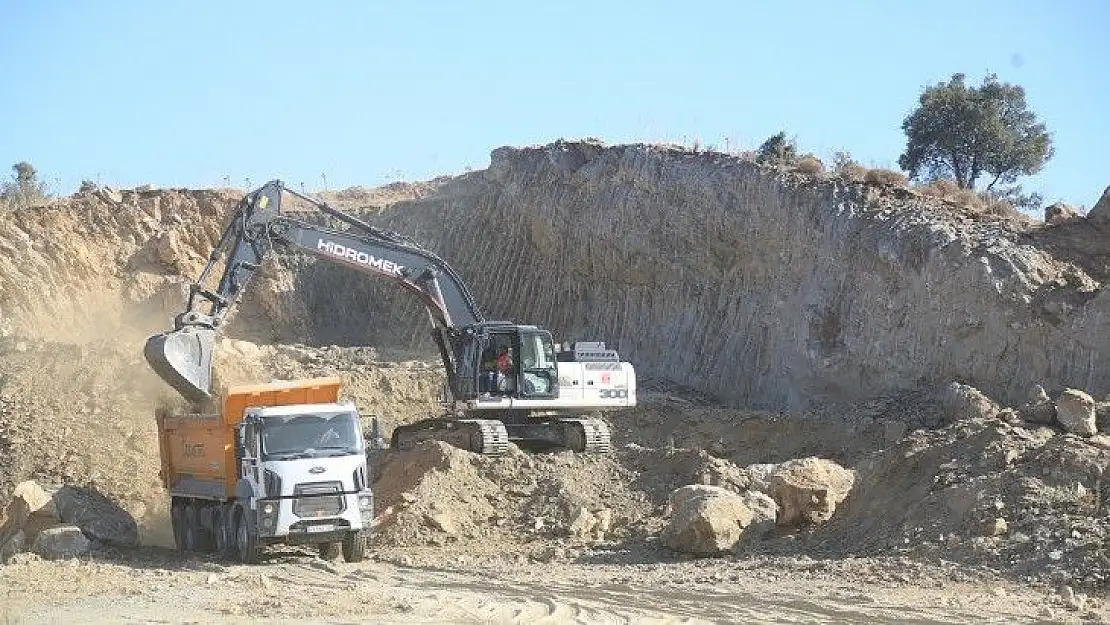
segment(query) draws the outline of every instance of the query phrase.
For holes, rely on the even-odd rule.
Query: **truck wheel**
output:
[[[232,533],[234,529],[231,522],[231,510],[226,506],[218,506],[214,512],[214,527],[216,554],[221,558],[226,558],[231,556],[233,551],[234,543],[232,539]]]
[[[195,505],[191,503],[185,503],[182,507],[183,526],[184,532],[183,546],[184,551],[196,551],[199,547],[199,518],[198,511]]]
[[[321,558],[328,561],[334,560],[338,558],[341,552],[341,543],[337,542],[328,542],[318,544]]]
[[[361,532],[351,532],[346,535],[342,543],[342,550],[345,561],[349,563],[356,563],[364,560],[367,546],[367,538],[365,534]]]
[[[239,560],[245,564],[257,564],[259,560],[260,550],[256,536],[250,529],[248,520],[244,512],[240,510],[236,516],[236,543]]]
[[[185,551],[185,526],[184,505],[177,497],[173,497],[171,504],[171,522],[174,538],[175,546],[178,551]]]
[[[197,551],[204,553],[214,553],[216,549],[215,540],[215,526],[209,527],[203,522],[206,516],[209,518],[209,523],[213,524],[215,520],[215,515],[216,509],[209,504],[202,503],[198,503],[193,506],[194,512],[193,518],[195,527],[197,528]]]

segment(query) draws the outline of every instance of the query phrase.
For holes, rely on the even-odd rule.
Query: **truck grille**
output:
[[[293,513],[297,516],[303,518],[314,518],[339,515],[344,509],[344,498],[342,494],[342,484],[336,481],[330,482],[303,483],[296,485],[294,490]]]

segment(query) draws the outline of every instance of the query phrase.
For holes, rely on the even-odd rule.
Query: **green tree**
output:
[[[787,138],[785,132],[780,132],[766,139],[756,151],[756,162],[777,165],[786,165],[793,164],[798,158],[795,142]]]
[[[38,174],[35,168],[29,162],[19,162],[12,166],[13,174],[13,179],[0,186],[0,196],[8,205],[18,208],[30,206],[45,200],[48,196],[46,185],[38,179]]]
[[[1051,137],[1046,128],[1028,108],[1024,89],[1020,86],[999,82],[996,75],[988,74],[979,87],[965,85],[965,74],[955,73],[949,81],[926,87],[920,96],[917,108],[905,118],[902,126],[907,138],[906,149],[897,163],[915,179],[953,178],[962,189],[974,189],[976,182],[983,174],[991,178],[985,190],[993,190],[997,184],[1012,184],[1019,176],[1036,174],[1054,154]]]

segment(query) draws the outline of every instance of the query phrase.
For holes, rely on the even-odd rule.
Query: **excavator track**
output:
[[[580,418],[560,418],[559,422],[563,428],[564,446],[572,451],[589,454],[603,454],[611,452],[612,448],[611,433],[610,427],[603,419],[582,417]]]
[[[427,419],[419,422],[394,428],[391,438],[391,449],[408,450],[427,440],[438,440],[468,451],[485,455],[499,455],[508,452],[509,437],[504,424],[496,420],[472,419]]]

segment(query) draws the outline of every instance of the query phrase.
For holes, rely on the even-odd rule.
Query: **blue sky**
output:
[[[900,125],[923,86],[963,71],[976,83],[988,70],[1025,87],[1031,107],[1053,131],[1058,155],[1027,186],[1054,200],[1091,206],[1110,180],[1106,148],[1110,143],[1110,3],[1098,0],[878,2],[637,1],[481,2],[262,1],[0,0],[0,167],[28,159],[57,192],[70,193],[84,177],[115,185],[217,186],[228,176],[236,186],[277,178],[312,189],[331,188],[429,178],[487,166],[490,151],[499,146],[544,143],[560,138],[599,137],[609,142],[668,141],[749,149],[782,128],[803,148],[827,159],[834,150],[847,150],[865,165],[893,167],[905,143]]]

